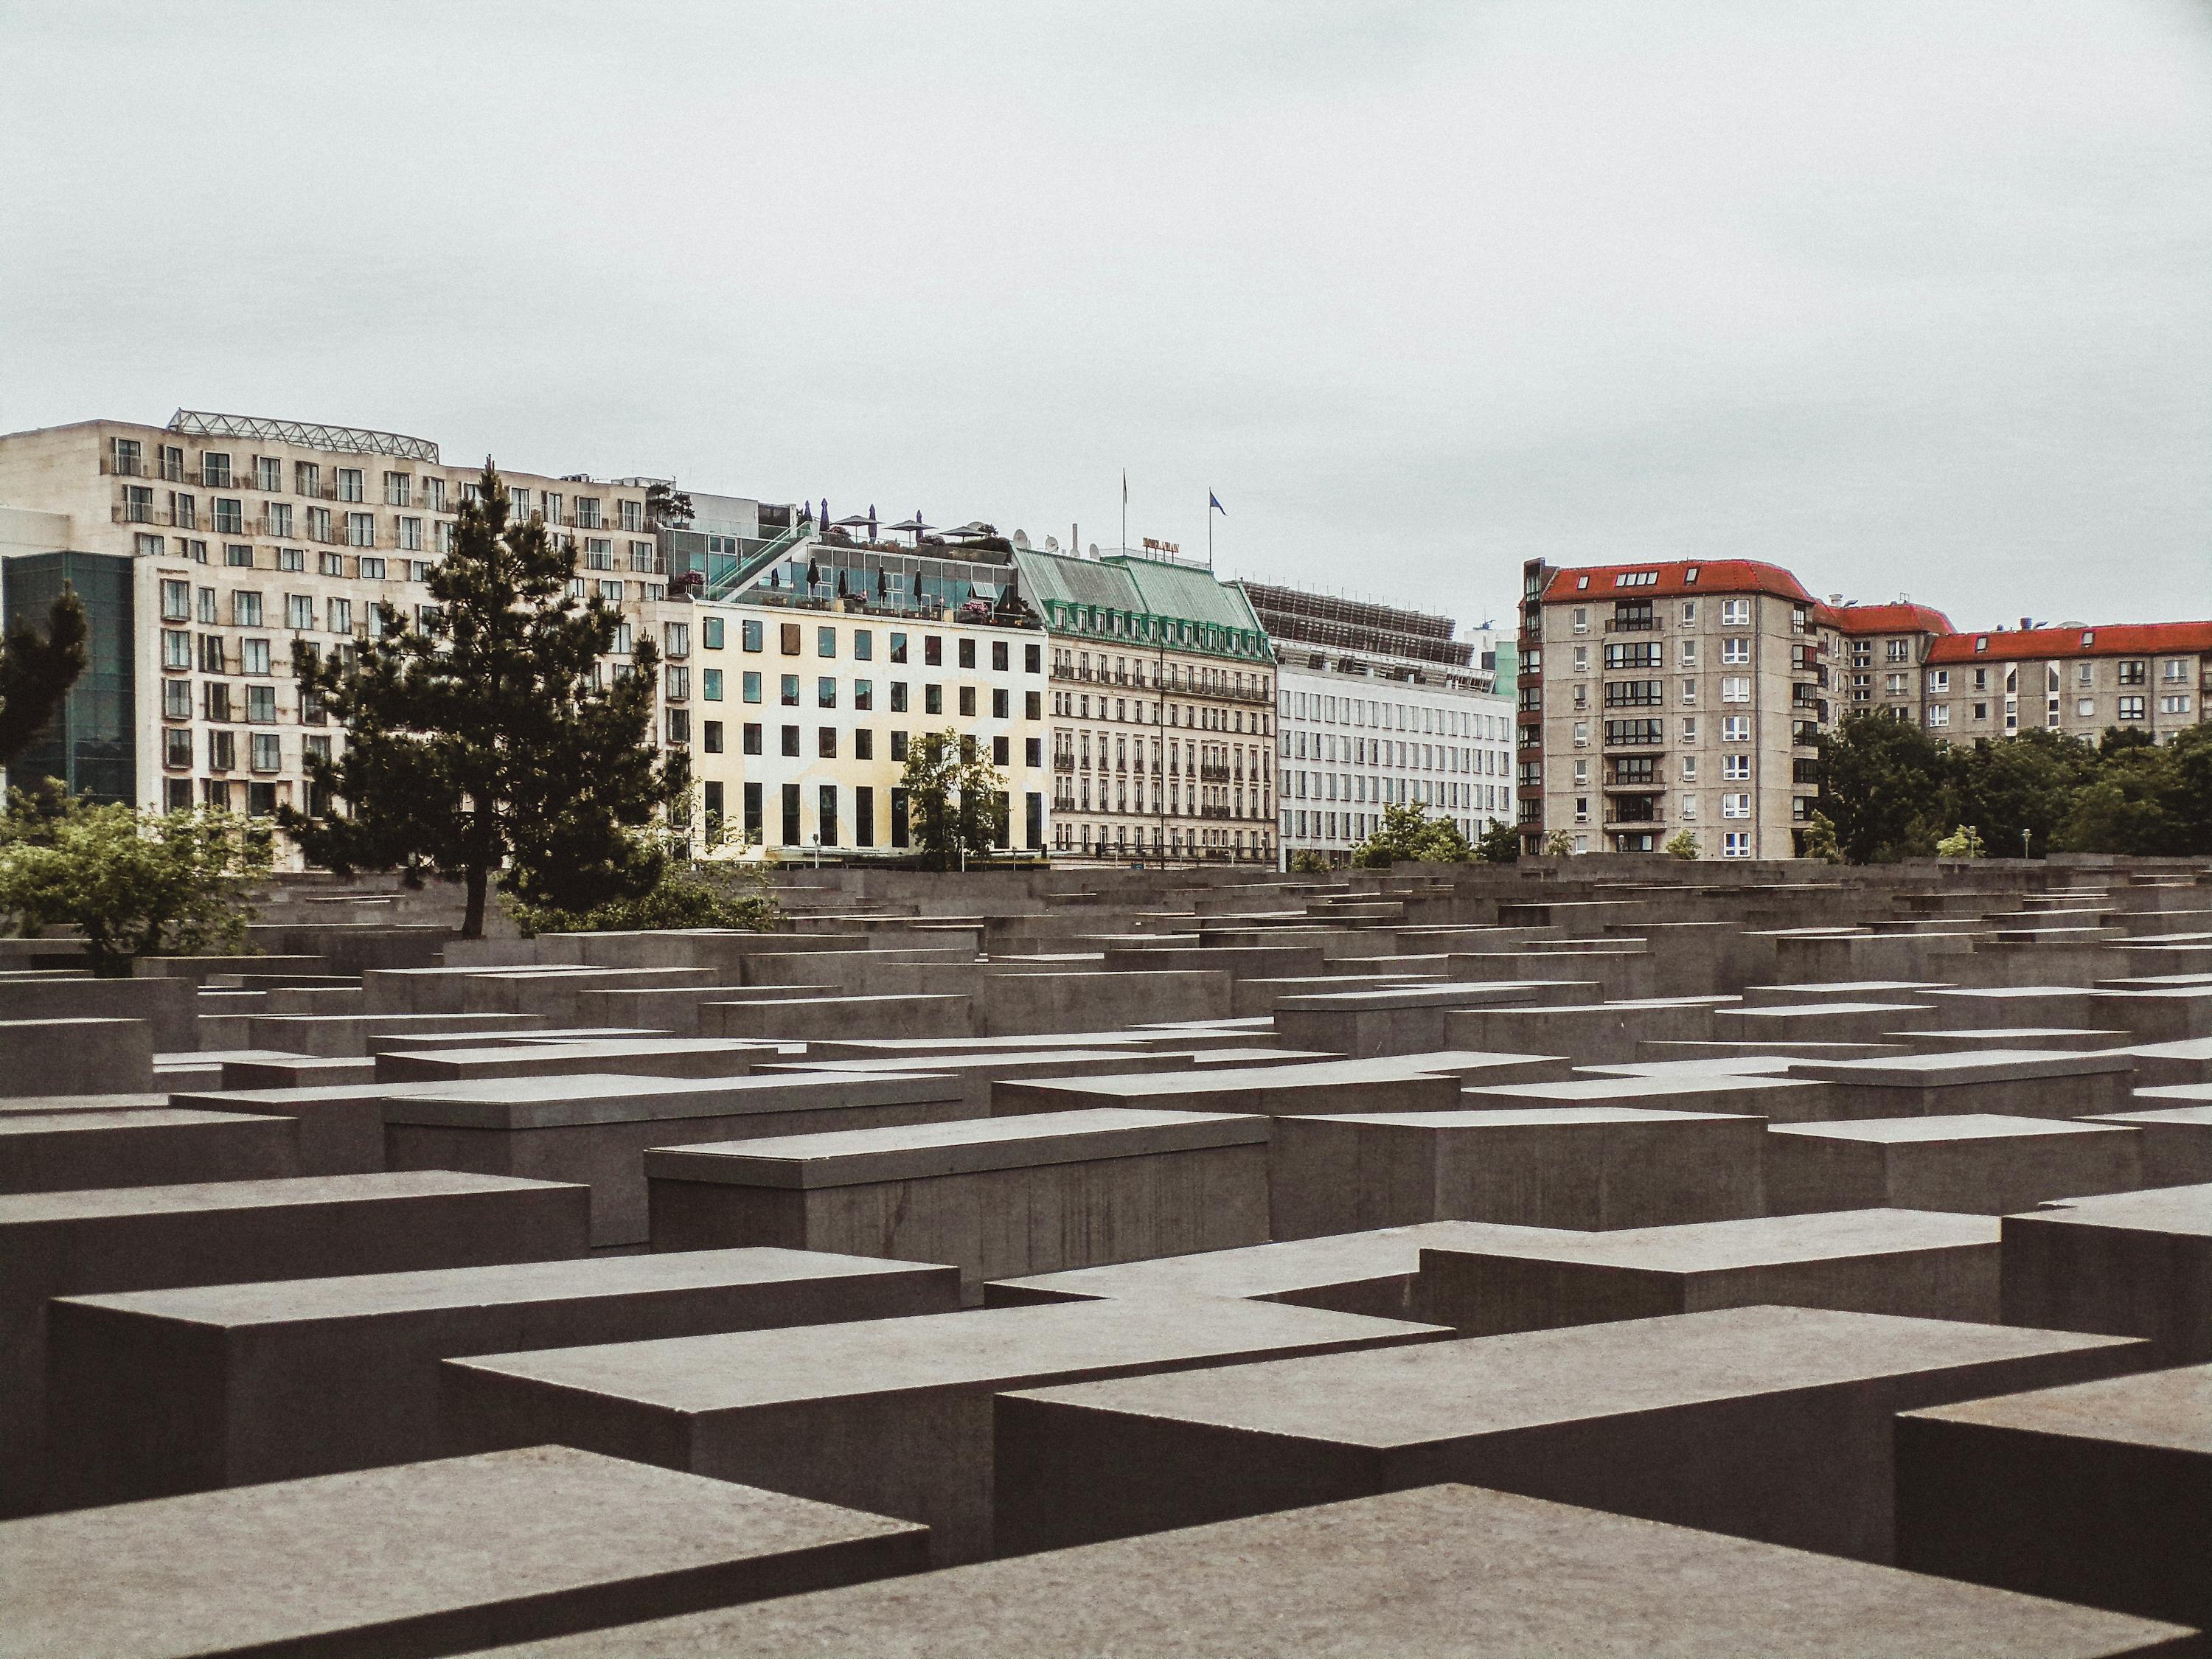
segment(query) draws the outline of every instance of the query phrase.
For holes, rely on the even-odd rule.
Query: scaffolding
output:
[[[179,409],[166,428],[180,435],[264,441],[338,453],[377,454],[439,465],[441,450],[432,441],[374,430]]]

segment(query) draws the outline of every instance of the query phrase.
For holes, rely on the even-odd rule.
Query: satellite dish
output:
[[[1088,556],[1094,559],[1099,557],[1099,550],[1097,543],[1094,542],[1090,544],[1088,550]]]
[[[1012,532],[1012,544],[1015,548],[1026,550],[1031,545],[1024,530],[1018,528]]]
[[[1055,536],[1048,533],[1045,538],[1043,545],[1044,550],[1056,552],[1060,550],[1058,543]]]

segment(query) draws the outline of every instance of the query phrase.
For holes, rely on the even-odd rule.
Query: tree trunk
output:
[[[466,872],[466,905],[461,933],[464,939],[481,939],[483,935],[489,869],[483,865],[471,865]]]

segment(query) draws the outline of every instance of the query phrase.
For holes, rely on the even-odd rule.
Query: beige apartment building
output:
[[[1906,602],[1860,605],[1832,593],[1814,615],[1825,639],[1833,682],[1832,708],[1838,721],[1856,713],[1878,713],[1917,723],[1921,717],[1921,668],[1935,642],[1954,632],[1949,618],[1934,608]]]
[[[290,665],[294,642],[343,653],[378,627],[380,604],[412,617],[428,604],[427,574],[448,547],[459,505],[478,489],[479,467],[447,465],[429,440],[347,428],[181,410],[164,427],[103,419],[0,436],[0,560],[8,620],[39,619],[64,580],[85,596],[93,624],[92,665],[70,697],[54,741],[24,761],[98,797],[165,808],[201,804],[260,814],[305,802],[305,757],[343,741],[320,708],[300,696]],[[656,730],[671,747],[690,743],[690,604],[671,600],[641,478],[614,481],[501,468],[517,512],[538,514],[575,544],[576,591],[607,599],[624,617],[615,661],[647,637],[669,647]]]
[[[1276,860],[1273,757],[1275,662],[1267,636],[1240,588],[1218,581],[1210,568],[1166,556],[1124,551],[1091,558],[1018,546],[1013,556],[1026,593],[1051,636],[1052,849],[1059,856],[1261,863]]]
[[[1819,797],[1818,738],[1830,715],[1830,672],[1814,599],[1787,570],[1756,561],[1723,560],[1555,569],[1535,561],[1525,568],[1517,768],[1523,850],[1540,853],[1548,836],[1563,832],[1574,852],[1656,852],[1684,830],[1694,834],[1705,857],[1780,859],[1792,856]]]
[[[897,855],[910,848],[909,816],[902,776],[915,738],[952,728],[1006,779],[1003,849],[1042,852],[1048,845],[1045,744],[1046,636],[1033,615],[1011,605],[969,620],[950,610],[906,614],[855,598],[816,601],[796,596],[789,602],[698,603],[691,623],[695,785],[708,827],[742,832],[749,846],[782,859]]]
[[[1935,641],[1921,669],[1922,720],[1930,735],[1952,742],[2013,736],[2027,730],[2051,731],[2095,742],[2109,727],[2144,731],[2161,743],[2205,719],[2205,698],[2212,690],[2212,622],[2047,627],[1949,635]]]

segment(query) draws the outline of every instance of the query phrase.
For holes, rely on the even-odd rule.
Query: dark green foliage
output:
[[[586,912],[570,912],[509,898],[507,906],[526,936],[551,932],[695,928],[739,929],[756,932],[774,931],[783,917],[763,867],[726,862],[705,865],[671,864],[653,888],[640,896],[619,899]]]
[[[44,635],[26,622],[9,630],[0,647],[0,766],[10,765],[30,744],[57,711],[68,690],[87,665],[88,629],[85,611],[74,589],[65,585],[51,606]]]
[[[1496,864],[1516,863],[1521,854],[1521,838],[1518,831],[1513,825],[1492,817],[1475,844],[1475,852],[1480,861]]]
[[[2212,854],[2212,728],[2198,725],[2162,745],[2140,729],[2109,729],[2098,744],[2042,730],[1954,750],[1938,745],[1915,726],[1885,716],[1862,714],[1849,718],[1826,746],[1824,813],[1833,819],[1839,850],[1854,863],[1935,855],[1939,842],[1971,830],[1982,855],[2005,858],[2060,851],[2175,856]]]
[[[1006,831],[1009,809],[1006,779],[983,757],[975,741],[948,728],[942,732],[917,734],[912,741],[900,784],[907,792],[912,842],[926,866],[941,870],[959,867],[963,855],[975,857],[989,852]]]
[[[573,597],[574,543],[555,541],[539,518],[513,523],[506,489],[488,461],[479,501],[463,501],[448,556],[431,567],[428,581],[436,611],[427,630],[385,607],[381,636],[359,642],[349,661],[295,647],[295,672],[346,729],[346,748],[336,763],[313,766],[317,800],[336,797],[348,811],[280,815],[309,860],[340,872],[392,867],[459,877],[467,885],[464,937],[480,938],[492,879],[527,905],[580,914],[652,893],[665,872],[667,854],[655,840],[633,833],[688,797],[689,769],[682,755],[659,756],[651,731],[659,654],[651,640],[637,640],[628,672],[602,673],[622,619],[602,601]]]
[[[1386,807],[1374,831],[1352,854],[1353,863],[1367,867],[1385,867],[1400,861],[1471,862],[1476,854],[1454,823],[1448,818],[1431,817],[1420,804],[1403,803]]]

